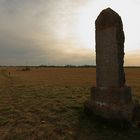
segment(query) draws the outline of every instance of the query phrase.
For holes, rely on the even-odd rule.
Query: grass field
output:
[[[33,68],[29,71],[21,71],[21,68],[11,67],[1,67],[0,70],[0,140],[113,140],[140,140],[140,129],[136,128],[130,128],[128,129],[111,127],[106,124],[97,121],[91,117],[86,115],[83,110],[83,104],[87,99],[90,92],[90,88],[96,84],[95,79],[95,68]],[[132,89],[133,97],[140,100],[140,68],[126,68],[125,71],[126,75],[127,85],[131,85]]]

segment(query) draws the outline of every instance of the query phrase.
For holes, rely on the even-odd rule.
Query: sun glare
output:
[[[78,17],[78,20],[76,24],[76,31],[75,31],[77,35],[79,42],[80,42],[84,45],[82,46],[88,48],[93,48],[94,40],[94,22],[92,22],[92,18],[90,14],[82,12],[84,13],[82,14]]]

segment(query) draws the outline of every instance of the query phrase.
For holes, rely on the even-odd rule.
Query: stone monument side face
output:
[[[96,21],[96,79],[97,87],[119,87],[124,86],[125,82],[125,76],[123,67],[124,49],[124,35],[123,31],[122,22],[120,16],[115,12],[109,8],[104,10],[103,10],[98,17]]]

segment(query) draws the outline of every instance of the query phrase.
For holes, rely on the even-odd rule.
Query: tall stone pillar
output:
[[[134,115],[135,106],[133,102],[131,92],[131,88],[125,85],[125,75],[123,66],[124,60],[124,42],[125,38],[124,35],[122,22],[121,18],[116,12],[109,8],[107,8],[100,13],[95,23],[96,27],[96,87],[91,88],[91,95],[89,101],[85,104],[86,108],[95,114],[104,118],[111,119],[115,119],[131,121]]]
[[[120,16],[115,12],[111,9],[109,8],[104,10],[103,10],[98,17],[95,23],[96,27],[96,63],[97,67],[96,71],[97,81],[96,79],[97,85],[97,87],[123,87],[125,84],[125,76],[123,66],[124,59],[123,61],[124,55],[124,35],[122,21]]]

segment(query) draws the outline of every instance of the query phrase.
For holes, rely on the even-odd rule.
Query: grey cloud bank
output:
[[[76,65],[89,64],[95,64],[94,33],[94,21],[101,9],[100,5],[105,8],[107,7],[101,5],[101,1],[93,0],[56,0],[0,0],[0,65],[24,65],[28,62],[29,65],[39,65],[43,64],[48,65],[59,65],[72,64]],[[138,61],[134,61],[140,59],[139,54],[136,48],[135,54],[136,58],[130,59],[133,55],[126,54],[126,65],[140,65]],[[91,30],[90,34],[88,34],[87,30]],[[137,43],[139,45],[139,39]]]
[[[0,65],[25,65],[28,60],[29,65],[52,64],[58,65],[71,64],[78,64],[95,63],[89,60],[92,60],[92,53],[88,56],[90,54],[85,53],[84,58],[82,56],[85,51],[80,50],[76,53],[67,53],[67,48],[72,50],[74,47],[70,45],[72,41],[68,39],[67,41],[61,40],[56,36],[58,31],[58,35],[60,30],[59,28],[63,28],[65,25],[65,23],[68,24],[72,17],[71,16],[74,11],[74,7],[76,8],[80,5],[79,2],[83,3],[87,1],[81,0],[77,2],[71,1],[71,2],[63,0],[58,1],[54,0],[0,0],[0,58]],[[69,8],[65,11],[66,6]],[[88,49],[84,49],[89,53]],[[68,38],[72,37],[70,35]]]

